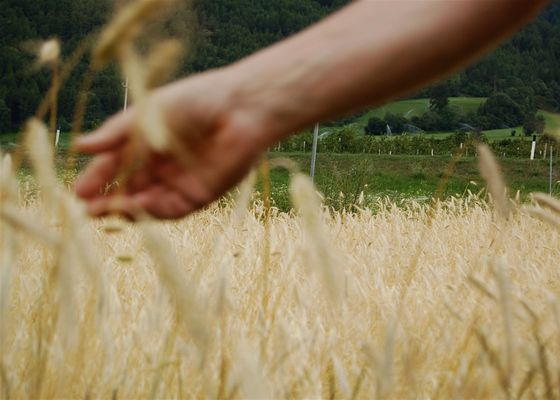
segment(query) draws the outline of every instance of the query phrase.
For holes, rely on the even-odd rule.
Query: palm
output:
[[[157,153],[150,150],[143,143],[135,143],[135,148],[131,149],[130,133],[135,111],[120,115],[107,122],[98,132],[77,141],[76,148],[81,151],[95,154],[94,159],[78,179],[76,186],[77,194],[87,201],[90,214],[95,216],[117,213],[133,216],[141,209],[158,218],[180,218],[200,208],[216,199],[243,177],[258,156],[260,150],[251,133],[252,127],[236,123],[221,110],[219,99],[210,99],[191,86],[188,99],[181,84],[175,84],[159,92],[155,99],[162,108],[174,137],[181,147],[189,148],[188,153],[180,151]],[[127,172],[131,154],[136,158],[135,172]],[[108,190],[104,189],[116,179],[116,183]]]

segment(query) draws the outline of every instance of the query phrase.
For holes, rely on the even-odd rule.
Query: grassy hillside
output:
[[[408,118],[421,115],[429,110],[429,99],[417,99],[403,100],[389,103],[383,106],[370,111],[361,116],[356,120],[356,124],[362,128],[366,126],[369,118],[374,117],[383,118],[386,113],[391,113],[405,116]],[[450,105],[461,114],[465,114],[471,111],[474,111],[487,99],[483,97],[456,97],[450,99]],[[521,136],[523,131],[522,127],[513,127],[515,128],[499,129],[484,131],[484,133],[489,140],[498,140],[511,137],[511,131],[515,129],[517,136]],[[560,115],[545,111],[538,112],[545,117],[547,129],[548,132],[558,130],[560,130]],[[426,133],[427,136],[439,138],[444,138],[452,133]]]
[[[364,127],[370,118],[374,116],[381,118],[385,116],[386,113],[391,113],[405,116],[408,118],[415,116],[420,116],[429,110],[429,99],[426,98],[422,99],[417,99],[403,100],[390,103],[370,111],[360,117],[356,122]],[[482,97],[455,97],[449,99],[452,107],[461,114],[465,114],[471,111],[474,111],[487,99]]]
[[[560,130],[560,114],[543,111],[538,112],[543,115],[545,117],[546,123],[547,131],[555,131]]]

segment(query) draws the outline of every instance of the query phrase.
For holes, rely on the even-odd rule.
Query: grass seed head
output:
[[[521,209],[528,214],[544,222],[560,231],[560,217],[554,213],[547,209],[536,207],[530,206],[526,206]]]
[[[12,159],[10,154],[7,154],[2,157],[2,153],[0,151],[0,157],[1,161],[0,168],[0,204],[4,204],[9,201],[13,201],[17,200],[18,185],[13,173]]]
[[[297,173],[292,176],[290,184],[290,196],[294,205],[301,215],[310,261],[311,267],[316,270],[328,294],[329,299],[336,302],[341,299],[342,293],[342,281],[332,251],[328,244],[325,231],[325,227],[321,218],[322,215],[320,199],[310,178],[302,173]]]
[[[482,176],[486,182],[490,193],[494,201],[496,209],[500,215],[506,219],[510,216],[512,209],[508,197],[507,187],[505,184],[501,170],[492,152],[486,144],[478,144],[477,149],[479,156],[479,168]]]
[[[138,107],[140,114],[136,121],[136,128],[142,137],[153,150],[162,152],[168,149],[169,139],[171,135],[166,123],[162,110],[155,104],[149,101],[145,101],[138,105]]]
[[[4,204],[0,211],[0,220],[2,220],[13,228],[26,234],[42,243],[54,248],[58,247],[60,243],[59,239],[47,229],[36,221],[24,215],[13,205]]]
[[[45,124],[37,119],[33,118],[26,123],[25,142],[35,173],[42,188],[45,192],[49,193],[53,191],[56,185],[56,177],[54,165],[54,156],[53,147],[49,141],[49,136],[47,128]]]
[[[53,65],[58,63],[60,55],[60,42],[56,39],[51,39],[46,41],[40,46],[38,54],[38,61],[39,65],[44,66]]]
[[[160,13],[169,9],[176,1],[174,0],[137,0],[131,2],[120,10],[110,24],[102,32],[98,43],[93,53],[93,63],[98,68],[104,65],[113,58],[118,57],[123,47],[128,44],[138,36],[141,32],[143,24],[159,15]]]
[[[147,68],[146,87],[149,89],[158,87],[171,77],[177,68],[183,51],[182,43],[178,40],[173,39],[160,42],[151,52],[147,61]]]
[[[132,99],[136,104],[135,132],[148,144],[150,148],[161,152],[168,149],[170,137],[170,133],[161,109],[158,104],[150,99],[148,83],[150,71],[131,45],[127,45],[123,47],[121,61],[124,74],[128,79]]]
[[[546,208],[553,212],[559,216],[560,216],[560,201],[557,199],[547,194],[543,193],[532,193],[532,198],[540,207]]]

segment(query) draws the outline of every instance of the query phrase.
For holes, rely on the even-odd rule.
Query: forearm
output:
[[[434,0],[384,1],[362,0],[354,3],[318,24],[295,36],[260,52],[227,68],[228,72],[238,80],[235,98],[241,108],[260,109],[272,126],[267,141],[272,142],[314,122],[377,104],[407,93],[435,79],[458,69],[490,49],[534,17],[548,0]]]

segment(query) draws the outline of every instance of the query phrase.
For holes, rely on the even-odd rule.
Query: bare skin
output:
[[[455,71],[492,48],[533,18],[547,4],[548,0],[360,0],[352,4],[302,33],[259,52],[233,65],[178,81],[157,90],[150,99],[160,108],[174,137],[187,147],[195,158],[186,165],[178,147],[167,153],[157,153],[140,144],[144,162],[119,189],[104,193],[103,189],[116,178],[123,164],[133,129],[134,108],[110,118],[99,130],[77,140],[74,147],[79,151],[96,155],[76,183],[76,193],[87,202],[89,214],[96,216],[117,213],[132,215],[141,209],[157,218],[170,219],[183,217],[217,199],[242,178],[270,145],[315,122],[378,104],[407,93]]]

